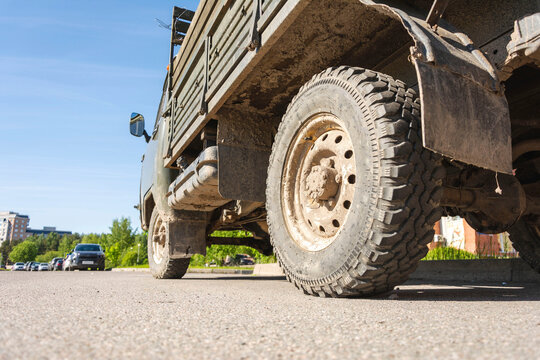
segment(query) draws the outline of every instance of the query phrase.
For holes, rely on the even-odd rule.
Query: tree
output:
[[[59,235],[57,233],[53,232],[53,233],[48,234],[45,240],[45,245],[46,251],[57,251],[59,246],[60,239],[61,239]]]
[[[38,253],[38,247],[34,242],[30,241],[24,241],[13,248],[13,249],[9,255],[9,259],[14,262],[22,262],[33,261]]]
[[[121,219],[115,219],[111,228],[111,232],[109,240],[111,244],[118,244],[119,249],[122,251],[134,245],[135,241],[134,232],[131,226],[130,219],[122,217]]]
[[[106,251],[106,261],[108,262],[108,266],[115,267],[119,265],[120,263],[120,259],[122,252],[120,248],[118,243],[116,243],[108,248]]]
[[[58,251],[59,251],[64,255],[72,251],[76,245],[81,242],[81,236],[77,233],[74,234],[66,235],[65,234],[62,238],[59,243]]]
[[[0,244],[0,253],[2,256],[4,262],[7,262],[8,257],[10,253],[16,245],[20,244],[23,240],[12,240],[11,242],[9,241],[5,241]]]

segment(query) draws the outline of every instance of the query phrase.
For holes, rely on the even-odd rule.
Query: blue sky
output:
[[[0,0],[0,211],[11,210],[30,216],[30,227],[55,226],[59,229],[84,233],[108,231],[114,217],[130,217],[135,228],[140,226],[138,213],[133,207],[138,201],[140,160],[145,148],[144,139],[130,136],[128,129],[129,114],[135,110],[147,118],[147,129],[152,127],[160,97],[168,59],[170,32],[156,25],[155,17],[169,24],[173,5],[196,9],[198,1],[83,1],[38,0],[30,1]]]

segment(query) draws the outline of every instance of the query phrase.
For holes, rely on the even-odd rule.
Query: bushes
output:
[[[51,261],[53,258],[58,257],[63,257],[63,253],[59,251],[49,251],[44,254],[40,255],[38,255],[35,259],[35,261],[44,263],[47,262],[47,263]]]
[[[427,255],[422,260],[461,260],[478,259],[481,258],[477,255],[464,250],[458,249],[451,247],[438,247],[429,251]]]

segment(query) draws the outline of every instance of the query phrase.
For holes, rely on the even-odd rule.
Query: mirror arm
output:
[[[148,143],[149,142],[151,138],[146,131],[145,129],[143,132],[143,134],[145,138],[146,143]]]

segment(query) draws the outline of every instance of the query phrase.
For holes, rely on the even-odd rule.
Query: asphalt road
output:
[[[409,283],[382,297],[367,299],[324,299],[305,296],[283,279],[240,276],[190,274],[181,280],[154,280],[148,273],[102,272],[0,272],[0,359],[240,359],[244,358],[359,359],[425,358],[436,359],[540,359],[540,286],[536,284],[427,284]]]

